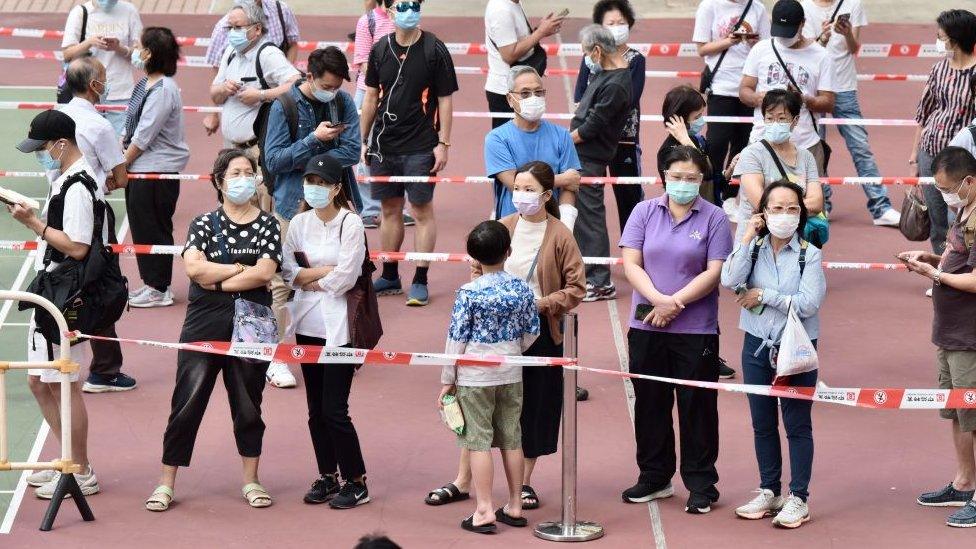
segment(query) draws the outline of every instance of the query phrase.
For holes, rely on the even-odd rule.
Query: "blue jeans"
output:
[[[776,496],[781,494],[782,457],[778,424],[777,398],[757,395],[748,395],[754,435],[754,442],[760,476],[760,488],[771,490]],[[809,486],[812,470],[814,447],[812,434],[811,401],[783,398],[779,403],[782,409],[783,422],[787,435],[791,469],[790,492],[806,501],[809,495]],[[762,345],[762,339],[746,333],[742,352],[742,366],[745,384],[770,385],[775,377],[775,367],[770,364],[769,350],[764,348],[755,356],[756,352]],[[816,385],[817,370],[790,377],[790,386],[812,387]]]
[[[925,184],[922,188],[928,210],[931,225],[930,234],[930,241],[934,254],[942,255],[946,245],[946,237],[950,223],[954,222],[955,214],[948,207],[937,187],[933,184]],[[934,157],[921,148],[917,152],[917,168],[919,177],[930,177],[934,176],[932,168]]]
[[[112,126],[118,136],[124,138],[126,130],[127,111],[104,111],[103,116]],[[128,98],[124,99],[116,100],[106,100],[101,104],[110,105],[122,105],[127,106],[129,102]]]
[[[371,188],[371,184],[367,183],[360,183],[359,186],[362,208],[360,212],[361,217],[379,216],[380,212],[380,202],[372,198]],[[361,109],[365,94],[365,90],[357,89],[354,99],[357,109]],[[368,175],[366,167],[359,163],[354,169],[357,176],[364,176]]]
[[[869,146],[867,130],[862,126],[840,125],[838,129],[845,142],[854,164],[858,177],[880,177],[881,175],[873,154]],[[884,185],[860,185],[867,197],[867,208],[874,219],[878,219],[887,210],[893,208]],[[836,93],[833,116],[837,118],[857,119],[863,118],[860,108],[856,90]],[[829,197],[825,195],[825,201],[829,201]]]

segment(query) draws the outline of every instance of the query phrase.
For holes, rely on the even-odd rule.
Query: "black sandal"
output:
[[[524,517],[514,517],[510,515],[505,511],[505,507],[503,506],[496,510],[495,515],[497,521],[512,527],[526,527],[528,524],[528,520]]]
[[[540,506],[540,502],[536,493],[532,487],[527,485],[522,485],[521,492],[522,506],[523,510],[529,510],[538,509]]]
[[[463,529],[474,533],[483,534],[495,534],[497,529],[496,523],[491,523],[475,526],[473,523],[473,515],[460,522]]]
[[[459,501],[463,501],[470,498],[470,494],[461,492],[459,488],[451,482],[442,487],[429,492],[428,496],[424,500],[427,505],[438,506]]]

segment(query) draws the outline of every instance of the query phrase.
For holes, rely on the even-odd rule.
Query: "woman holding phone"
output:
[[[775,359],[790,308],[794,309],[815,346],[819,335],[819,310],[825,298],[826,283],[821,262],[821,251],[800,238],[808,214],[802,187],[782,179],[766,187],[762,194],[757,211],[747,222],[744,233],[726,262],[722,272],[722,285],[737,292],[736,303],[741,307],[739,327],[746,333],[741,356],[745,384],[772,385],[776,372]],[[787,528],[797,528],[809,519],[808,499],[813,457],[811,401],[796,399],[781,399],[783,421],[788,440],[791,472],[790,493],[784,497],[781,493],[780,473],[782,466],[776,397],[748,395],[760,476],[756,498],[734,510],[737,516],[747,519],[760,519],[775,514],[773,524]],[[789,386],[815,387],[817,379],[817,370],[788,377]]]
[[[349,209],[349,203],[342,184],[343,166],[328,153],[310,158],[306,165],[303,188],[305,204],[310,208],[292,218],[283,247],[283,278],[296,291],[291,314],[298,345],[347,347],[350,341],[346,293],[352,289],[361,274],[366,252],[365,231],[361,218]],[[350,417],[348,401],[355,368],[353,364],[301,364],[309,412],[308,422],[319,475],[303,498],[306,504],[329,503],[333,509],[348,509],[370,502],[365,480],[365,466],[357,433]],[[339,472],[345,482],[340,485]]]

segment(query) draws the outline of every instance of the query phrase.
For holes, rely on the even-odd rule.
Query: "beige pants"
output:
[[[272,309],[275,315],[279,329],[279,339],[284,339],[285,332],[287,324],[290,319],[286,305],[291,289],[285,282],[280,273],[276,273],[271,282],[272,302]],[[283,247],[288,230],[289,222],[275,212],[274,217],[278,221],[280,226],[281,244]]]

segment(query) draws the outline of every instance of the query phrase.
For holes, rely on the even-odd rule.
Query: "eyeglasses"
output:
[[[228,32],[238,30],[246,30],[256,25],[252,23],[252,24],[243,25],[239,26],[229,25],[224,26],[223,29]]]
[[[780,214],[799,215],[801,212],[801,208],[798,206],[790,206],[786,207],[782,206],[771,206],[766,208],[766,214]]]
[[[516,92],[508,92],[522,99],[527,99],[533,96],[541,98],[545,98],[547,93],[545,89],[539,89],[537,90],[524,90]]]
[[[412,1],[408,2],[401,2],[395,5],[394,8],[397,11],[401,13],[411,10],[416,12],[420,12],[421,8],[421,3],[418,1]]]
[[[664,172],[666,176],[669,180],[688,183],[701,183],[703,179],[703,175],[700,173],[669,171]]]
[[[776,123],[781,123],[792,124],[797,118],[793,118],[784,116],[778,117],[766,116],[768,117],[764,117],[764,122],[769,124]]]

